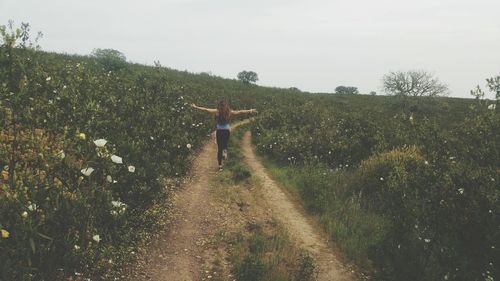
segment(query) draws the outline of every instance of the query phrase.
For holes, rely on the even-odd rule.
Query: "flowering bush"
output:
[[[102,63],[93,58],[46,53],[31,48],[22,40],[29,37],[26,27],[11,31],[1,25],[0,52],[0,259],[0,280],[53,280],[79,272],[87,276],[104,274],[129,255],[121,252],[140,239],[140,234],[145,225],[155,224],[147,220],[157,215],[148,213],[148,208],[166,196],[163,179],[183,177],[191,163],[191,155],[196,152],[211,131],[212,123],[208,115],[188,109],[186,100],[213,104],[220,95],[221,85],[229,85],[227,97],[235,108],[244,102],[250,107],[253,102],[240,95],[239,83],[203,77],[164,68],[125,64],[117,70],[104,69]]]
[[[349,221],[342,217],[344,210],[349,210],[348,203],[355,209],[359,204],[364,211],[358,214],[374,213],[383,218],[376,235],[384,235],[381,239],[369,240],[376,243],[365,250],[375,269],[376,277],[385,280],[492,280],[500,274],[498,270],[499,218],[500,116],[487,104],[470,100],[440,99],[435,100],[411,99],[400,100],[393,98],[319,96],[306,99],[295,98],[262,114],[252,127],[255,144],[259,152],[284,165],[293,165],[304,172],[296,172],[294,180],[307,209],[322,216],[322,221]],[[359,223],[342,224],[352,230],[338,232],[361,233]],[[350,212],[351,222],[359,220]],[[337,178],[339,182],[331,183],[332,178]],[[339,204],[339,197],[346,202]],[[331,220],[324,216],[334,216]],[[326,223],[328,229],[332,224]],[[342,205],[341,209],[333,208]]]

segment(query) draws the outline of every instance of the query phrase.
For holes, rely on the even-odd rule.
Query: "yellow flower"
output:
[[[86,137],[85,133],[79,133],[78,135],[77,133],[77,138],[82,139],[80,140],[85,140],[86,138]]]
[[[10,234],[7,230],[3,229],[0,230],[2,238],[8,238]]]

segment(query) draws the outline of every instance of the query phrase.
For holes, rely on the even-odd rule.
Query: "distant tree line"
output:
[[[433,97],[438,96],[445,96],[449,94],[449,90],[447,85],[441,82],[431,73],[421,70],[412,70],[408,71],[392,71],[382,77],[382,91],[388,95],[401,96],[410,96],[414,97],[425,96]],[[353,86],[344,86],[342,85],[335,88],[335,94],[359,94],[358,88]],[[369,95],[376,95],[376,91],[370,91]]]

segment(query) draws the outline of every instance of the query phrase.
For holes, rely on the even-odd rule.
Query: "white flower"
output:
[[[431,242],[431,239],[426,238],[425,240],[424,238],[424,242],[429,243]]]
[[[426,159],[424,162],[425,165],[429,165],[429,163]]]
[[[488,107],[489,110],[495,110],[496,108],[496,104],[490,104]]]
[[[57,154],[57,155],[60,159],[64,159],[65,157],[65,152],[62,150],[60,150]]]
[[[114,182],[113,181],[112,177],[110,176],[112,175],[107,175],[106,178],[106,180],[110,183]]]
[[[30,204],[27,208],[31,211],[33,211],[37,209],[39,207],[37,205],[33,203],[34,204]]]
[[[113,207],[117,207],[117,208],[121,207],[124,203],[123,203],[119,201],[111,201],[111,205],[112,203]]]
[[[128,171],[132,173],[136,172],[135,171],[135,166],[130,165],[129,167],[128,165]]]
[[[125,203],[118,201],[111,201],[112,207],[113,205],[113,210],[112,210],[109,212],[113,215],[118,215],[123,214],[126,210],[127,206]]]
[[[49,77],[46,78],[46,81],[50,81],[51,79],[50,75]]]
[[[112,161],[117,164],[122,164],[123,162],[121,157],[114,155],[112,155],[111,158]]]
[[[459,188],[458,191],[461,195],[462,194],[464,193],[464,188]]]
[[[189,150],[190,149],[192,148],[192,145],[188,143],[186,146]]]
[[[384,181],[384,178],[382,177],[380,177],[380,181]]]
[[[94,241],[99,242],[101,241],[101,239],[99,235],[94,235],[92,238]]]
[[[94,170],[95,169],[91,167],[87,167],[87,168],[81,170],[81,173],[86,176],[90,176]]]
[[[97,147],[104,147],[107,142],[105,139],[97,139],[99,140],[95,140],[94,143]]]
[[[28,214],[26,211],[24,211],[21,216],[24,218],[27,218]]]
[[[80,248],[80,246],[76,245],[74,245],[74,249],[77,250],[81,249]]]

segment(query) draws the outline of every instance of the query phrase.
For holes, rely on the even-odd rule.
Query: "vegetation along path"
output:
[[[176,211],[174,222],[168,226],[169,230],[162,234],[151,245],[144,256],[139,258],[139,263],[129,271],[127,280],[133,281],[140,280],[176,281],[207,280],[212,278],[210,269],[213,269],[214,256],[227,256],[227,244],[214,238],[219,235],[222,229],[227,230],[243,226],[246,219],[253,220],[257,217],[262,216],[262,212],[270,212],[285,226],[294,242],[301,248],[309,252],[315,260],[318,271],[318,280],[355,280],[349,269],[342,265],[329,246],[327,240],[313,226],[304,214],[303,210],[290,200],[269,176],[262,165],[257,159],[252,149],[250,132],[246,132],[242,141],[242,150],[245,160],[255,176],[260,182],[260,187],[251,191],[246,190],[241,194],[246,194],[246,204],[255,206],[245,211],[253,210],[253,214],[244,214],[245,217],[239,217],[243,213],[229,210],[217,197],[211,189],[212,180],[217,172],[217,164],[214,158],[216,147],[212,141],[207,142],[194,162],[194,165],[189,179],[175,194],[174,207]],[[219,274],[225,273],[226,278],[216,280],[233,280],[229,271],[227,261],[226,264]],[[258,203],[263,197],[265,202]],[[245,123],[235,124],[235,127]],[[232,226],[226,227],[229,222]],[[260,197],[254,199],[248,197]]]
[[[264,194],[270,205],[275,216],[285,225],[291,236],[300,247],[310,252],[314,258],[319,271],[318,281],[335,280],[354,280],[350,270],[341,263],[328,244],[328,240],[318,231],[304,214],[305,212],[293,202],[287,196],[268,174],[264,167],[256,157],[251,146],[251,135],[249,131],[245,133],[242,144],[242,148],[247,162],[253,173],[263,181],[262,185]]]

